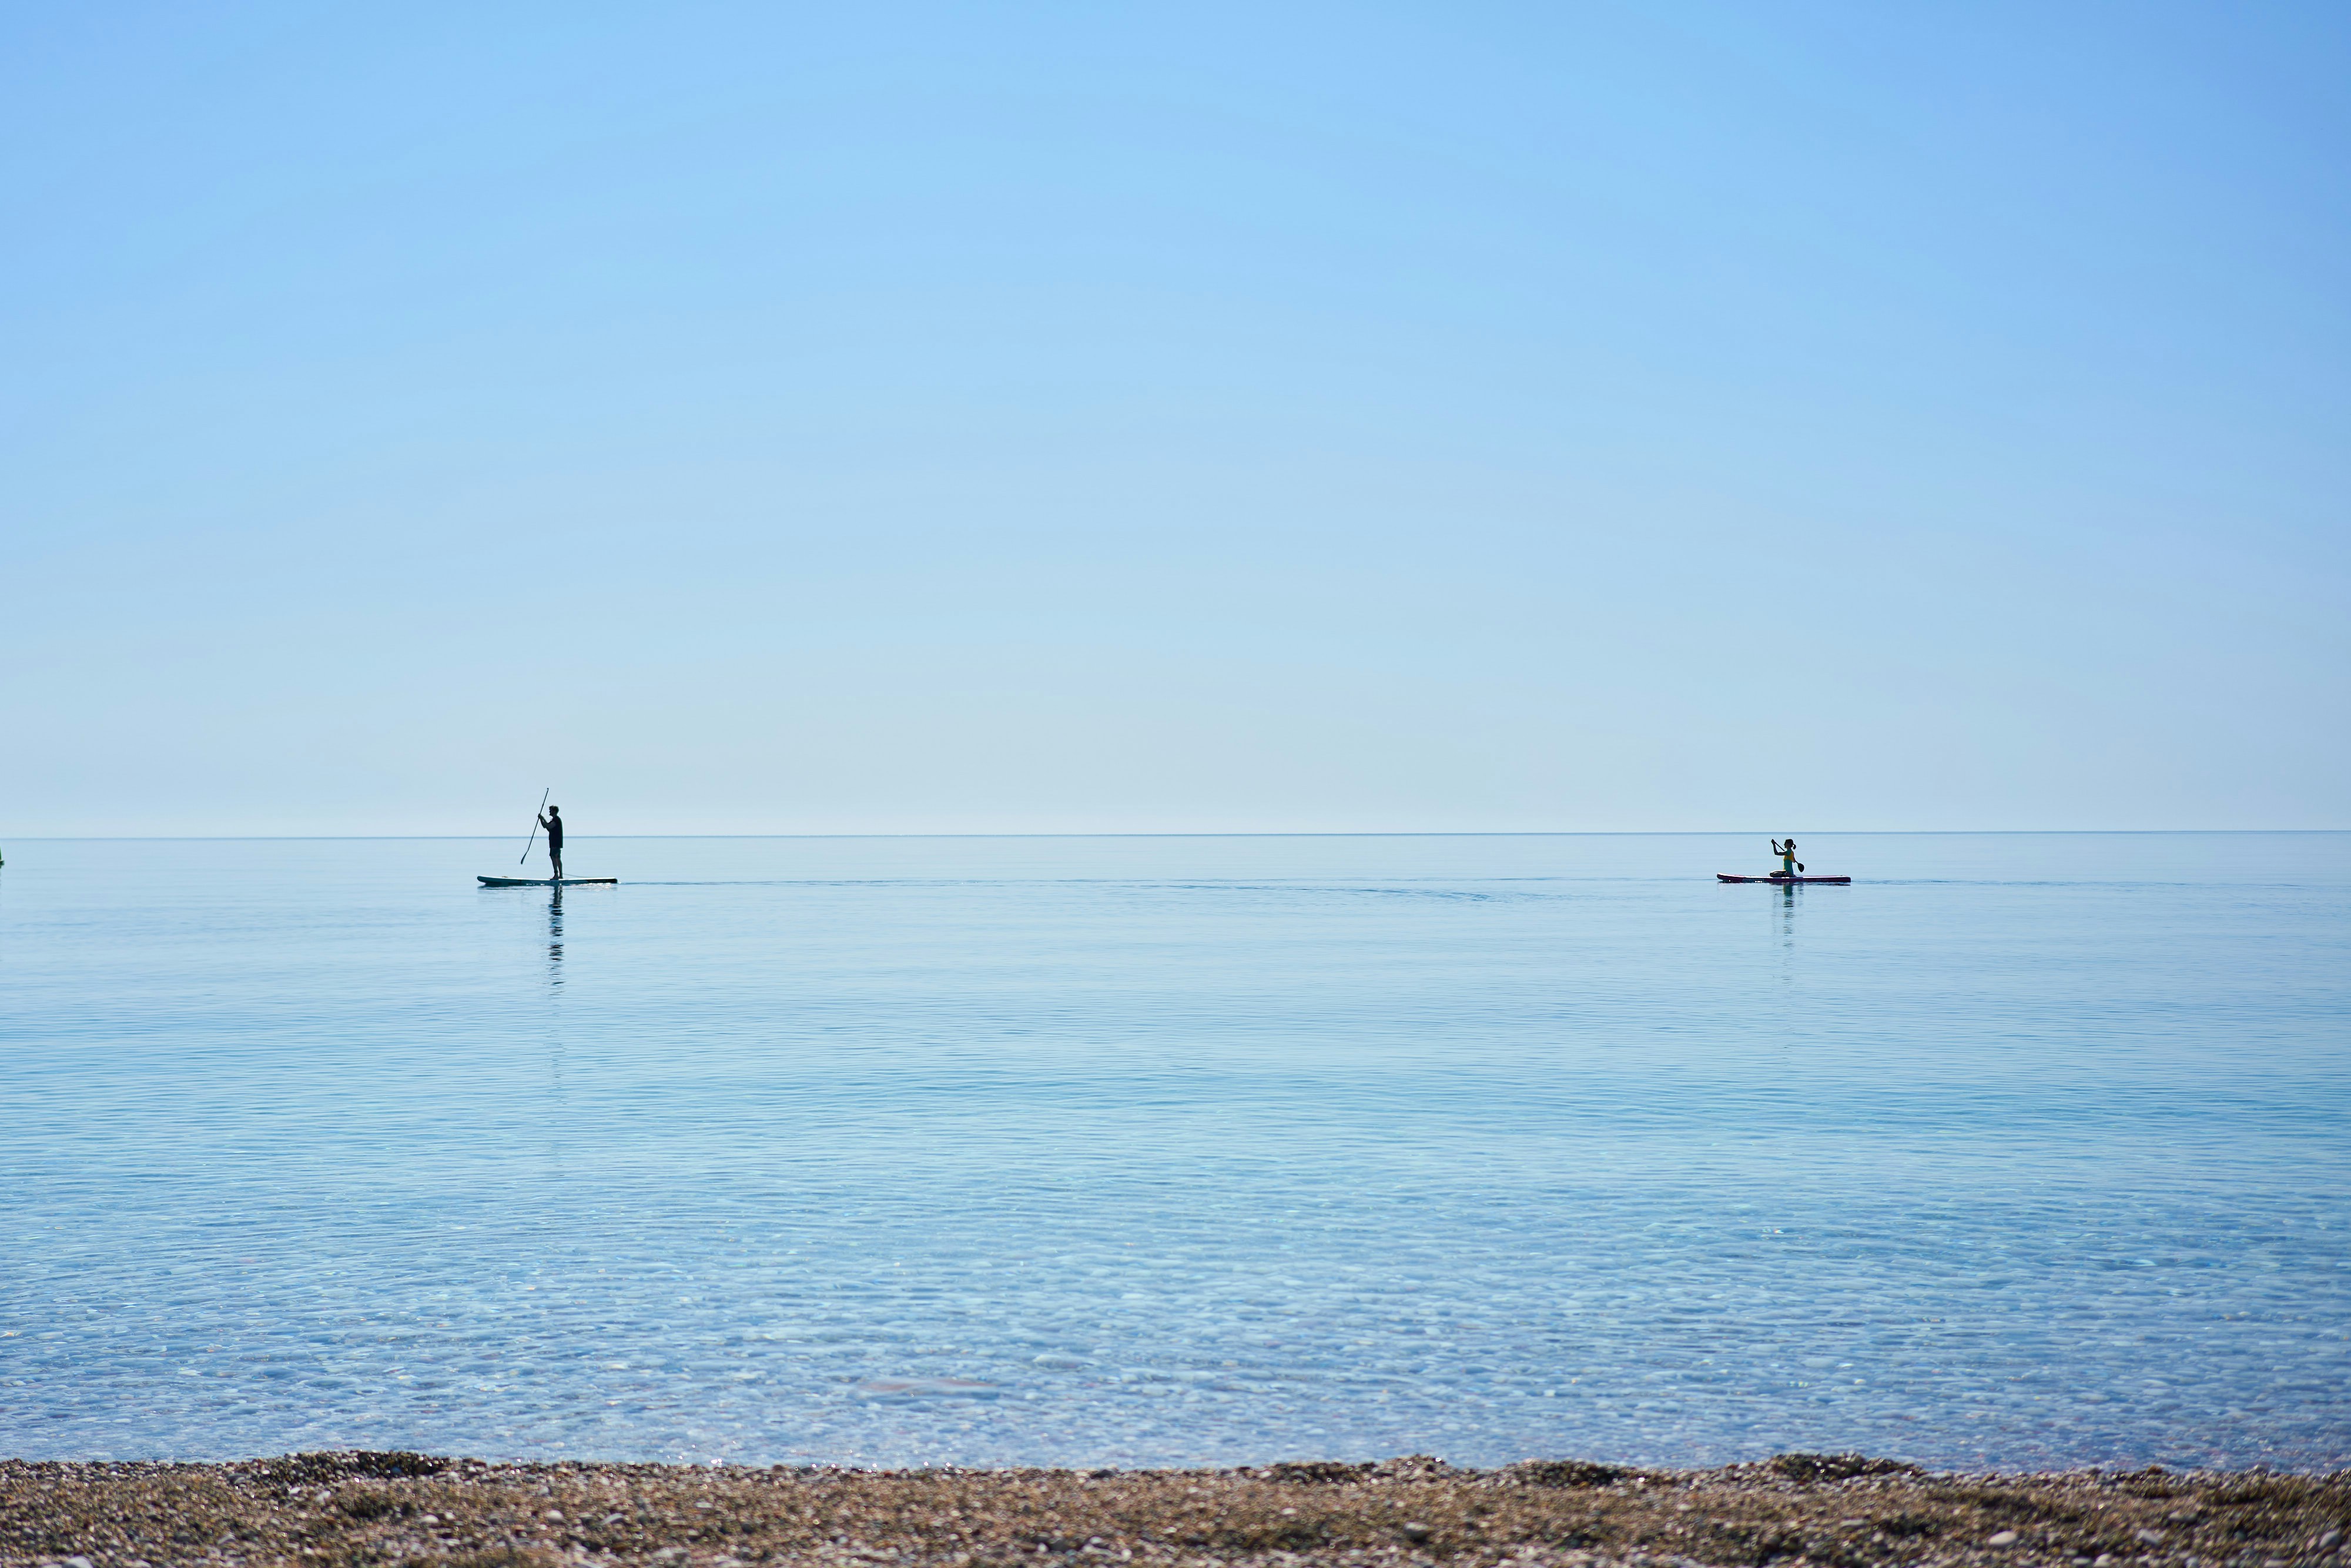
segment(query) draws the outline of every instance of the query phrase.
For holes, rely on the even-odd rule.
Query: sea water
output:
[[[1945,1466],[2351,1463],[2351,834],[1806,836],[1806,863],[1853,886],[1719,885],[1715,872],[1769,870],[1761,836],[572,840],[568,869],[619,886],[481,890],[521,846],[482,841],[16,841],[0,881],[0,1455],[222,1458],[353,1445],[491,1456],[882,1465],[1194,1465],[1431,1452],[1465,1465],[1552,1455],[1683,1464],[1848,1448]]]

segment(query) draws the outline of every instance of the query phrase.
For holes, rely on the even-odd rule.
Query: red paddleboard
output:
[[[1780,873],[1765,876],[1737,875],[1729,873],[1718,873],[1718,882],[1733,883],[1760,883],[1781,884],[1804,883],[1849,884],[1853,879],[1849,876],[1801,875],[1790,876]]]

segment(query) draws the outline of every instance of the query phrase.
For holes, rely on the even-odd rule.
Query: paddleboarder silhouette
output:
[[[1796,842],[1791,836],[1783,843],[1776,839],[1771,841],[1772,852],[1781,856],[1783,862],[1783,875],[1792,879],[1804,869],[1795,861]]]
[[[562,853],[564,831],[559,807],[549,807],[545,815],[539,818],[539,823],[546,830],[553,869],[553,880],[559,883],[562,879]]]

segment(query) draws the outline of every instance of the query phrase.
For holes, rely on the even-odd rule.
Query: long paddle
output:
[[[543,815],[547,799],[551,793],[551,785],[543,791],[541,806],[535,814],[530,834],[527,841],[526,849],[517,862],[518,866],[527,862],[530,849],[534,844],[540,820]]]

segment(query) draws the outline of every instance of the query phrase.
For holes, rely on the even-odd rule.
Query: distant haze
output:
[[[2351,9],[2143,6],[395,6],[14,7],[0,39],[0,844],[26,834],[520,832],[546,785],[581,832],[2351,827]]]

